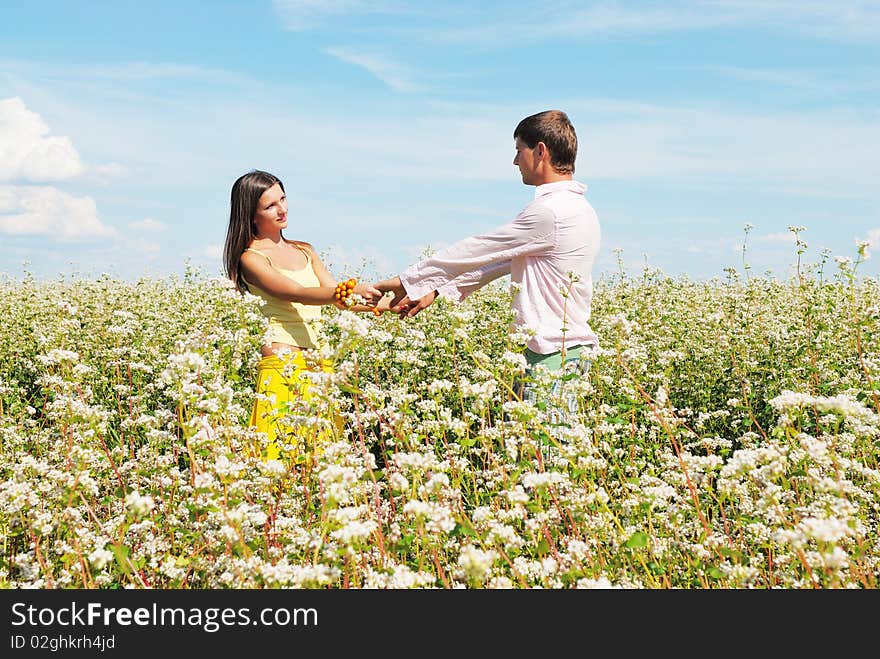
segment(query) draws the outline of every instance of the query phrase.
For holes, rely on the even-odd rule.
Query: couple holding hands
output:
[[[404,270],[398,276],[373,284],[350,281],[337,283],[310,243],[284,238],[282,232],[288,225],[288,208],[283,183],[273,175],[256,169],[238,178],[232,187],[230,216],[224,250],[224,271],[240,292],[248,292],[263,299],[262,311],[270,324],[256,378],[256,399],[250,425],[268,435],[269,443],[263,459],[278,459],[281,454],[277,438],[282,434],[293,447],[302,443],[304,429],[285,427],[285,411],[296,398],[309,399],[309,378],[300,376],[311,369],[331,370],[331,363],[307,364],[303,352],[322,348],[312,322],[320,318],[322,305],[379,314],[391,310],[402,318],[415,316],[441,295],[459,301],[493,280],[509,274],[513,288],[514,329],[532,333],[525,352],[528,369],[540,364],[550,370],[578,369],[583,374],[591,364],[584,354],[599,343],[589,324],[592,295],[592,269],[601,241],[597,215],[585,197],[586,186],[573,179],[578,139],[566,113],[554,109],[523,118],[513,132],[516,154],[512,163],[519,168],[523,183],[535,187],[535,197],[512,221],[486,233],[461,240]],[[535,399],[528,387],[520,392],[524,399]]]

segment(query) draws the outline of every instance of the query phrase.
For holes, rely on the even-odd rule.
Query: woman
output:
[[[377,306],[383,294],[375,287],[352,280],[338,285],[310,243],[285,239],[281,232],[288,226],[288,206],[283,183],[275,176],[265,171],[253,170],[238,178],[232,187],[230,215],[224,250],[224,265],[226,273],[239,291],[259,296],[264,302],[261,310],[268,320],[269,330],[261,351],[263,356],[258,367],[256,389],[257,396],[251,418],[251,425],[267,434],[269,442],[263,459],[278,459],[280,455],[279,436],[293,446],[298,455],[323,436],[302,426],[293,428],[285,424],[285,417],[297,399],[308,400],[310,383],[308,371],[331,371],[330,360],[308,363],[303,351],[320,350],[321,346],[316,326],[324,304],[359,311],[387,311],[387,300]],[[352,294],[360,295],[365,303],[352,305]]]

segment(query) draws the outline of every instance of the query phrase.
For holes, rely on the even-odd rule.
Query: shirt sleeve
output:
[[[439,289],[438,293],[443,296],[458,301],[462,301],[474,291],[503,276],[510,274],[511,270],[511,260],[491,264],[470,272],[464,273],[449,282]]]
[[[490,232],[464,239],[439,251],[427,258],[409,267],[400,274],[400,279],[410,299],[418,299],[435,290],[447,296],[455,289],[460,300],[480,286],[505,274],[497,268],[506,267],[510,271],[510,259],[529,254],[539,254],[553,247],[555,240],[555,215],[551,209],[541,204],[533,204],[528,206],[512,221]]]

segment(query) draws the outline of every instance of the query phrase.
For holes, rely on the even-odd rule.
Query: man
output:
[[[600,227],[596,213],[584,196],[586,185],[573,180],[577,150],[576,133],[566,114],[556,109],[525,117],[517,126],[513,134],[516,150],[513,164],[518,166],[524,184],[536,187],[534,199],[512,221],[489,232],[464,239],[407,268],[400,275],[376,284],[379,290],[394,293],[390,308],[403,318],[414,316],[430,305],[440,294],[459,301],[486,284],[504,275],[510,275],[512,288],[513,329],[533,332],[524,355],[531,371],[539,364],[551,370],[574,366],[584,373],[590,365],[584,354],[599,343],[589,324],[592,295],[592,268],[600,245]]]

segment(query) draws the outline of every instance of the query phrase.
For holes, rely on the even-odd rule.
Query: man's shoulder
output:
[[[552,225],[558,229],[561,225],[568,226],[576,226],[584,229],[598,225],[598,217],[594,209],[584,196],[559,191],[551,194],[543,195],[533,200],[522,212],[520,217],[526,218],[534,224],[541,224]]]
[[[579,184],[567,186],[539,186],[536,190],[535,197],[526,207],[545,208],[557,213],[560,208],[581,208],[587,210],[590,206],[584,194],[585,187]]]
[[[557,217],[556,205],[546,195],[541,197],[536,198],[531,201],[523,208],[518,217],[521,218],[528,218],[536,220],[543,220],[552,221]]]
[[[585,193],[586,189],[586,184],[572,178],[555,180],[540,184],[535,187],[535,196],[537,197],[555,194],[573,194],[581,195]]]

